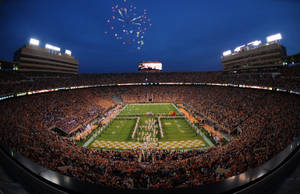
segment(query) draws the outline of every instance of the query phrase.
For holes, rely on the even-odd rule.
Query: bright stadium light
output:
[[[253,41],[247,44],[248,45],[257,46],[261,44],[262,42],[260,40],[257,40]]]
[[[32,38],[31,37],[29,43],[30,45],[39,46],[40,41],[36,39]]]
[[[232,54],[231,50],[228,50],[224,52],[223,51],[223,55],[224,57]]]
[[[60,48],[49,44],[47,44],[46,43],[45,48],[56,51],[60,52]]]
[[[243,45],[236,47],[234,50],[234,52],[238,52],[244,47],[246,46],[244,45]]]
[[[274,35],[269,36],[266,38],[268,43],[273,42],[279,40],[283,39],[282,38],[282,35],[279,33]]]
[[[65,52],[65,54],[71,56],[72,51],[71,53],[71,51],[66,49]]]

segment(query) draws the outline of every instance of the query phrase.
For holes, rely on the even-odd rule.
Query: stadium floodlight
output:
[[[65,54],[71,56],[72,51],[71,53],[71,51],[66,49],[65,52]]]
[[[272,35],[267,37],[266,39],[268,43],[273,42],[279,40],[283,39],[282,38],[282,36],[279,32],[278,34]]]
[[[49,44],[47,44],[46,43],[45,48],[56,51],[60,52],[60,48]]]
[[[30,45],[39,46],[40,41],[36,39],[32,38],[31,37],[29,43]]]
[[[261,44],[262,42],[260,40],[257,40],[253,41],[247,44],[248,45],[257,46]]]
[[[224,52],[223,51],[223,55],[224,57],[232,54],[231,50],[228,50]]]
[[[234,52],[239,52],[242,48],[246,46],[247,45],[243,45],[236,47],[234,50]]]

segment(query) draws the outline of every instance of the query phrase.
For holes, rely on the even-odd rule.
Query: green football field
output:
[[[118,141],[131,141],[130,136],[131,133],[135,125],[136,121],[137,120],[118,120],[116,119],[101,133],[98,137],[99,140]]]
[[[89,147],[95,148],[112,149],[129,149],[140,146],[143,142],[139,139],[135,138],[132,139],[132,135],[138,119],[139,118],[138,127],[145,126],[147,122],[147,120],[154,119],[158,131],[159,131],[158,116],[144,115],[148,113],[159,114],[167,114],[171,111],[176,112],[176,116],[180,114],[172,104],[162,103],[159,104],[130,104],[125,107],[122,111],[101,133],[92,142]],[[161,149],[180,149],[203,148],[208,147],[209,144],[206,141],[202,136],[196,134],[196,132],[184,118],[161,118],[161,122],[164,138],[160,137],[160,133],[152,138],[158,138],[158,143]],[[142,130],[139,127],[138,130]]]
[[[135,104],[127,105],[125,108],[119,115],[127,115],[144,114],[148,113],[159,114],[167,114],[170,112],[174,112],[177,114],[179,113],[175,107],[171,104],[167,103],[156,103],[154,104]]]
[[[173,141],[188,140],[201,139],[201,137],[199,135],[197,136],[195,131],[194,131],[186,120],[182,119],[163,119],[161,120],[162,124],[162,127],[164,131],[164,138],[161,138],[160,141]]]

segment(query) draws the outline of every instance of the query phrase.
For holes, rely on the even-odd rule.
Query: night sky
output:
[[[283,38],[281,42],[287,49],[288,55],[300,52],[300,0],[254,0],[248,1],[234,0],[212,0],[208,1],[192,0],[181,1],[177,0],[127,0],[129,4],[135,5],[138,11],[146,9],[151,20],[152,26],[144,35],[144,46],[140,51],[131,45],[122,45],[120,41],[105,33],[108,27],[106,21],[112,14],[112,4],[120,0],[15,0],[3,0],[0,6],[0,59],[12,61],[14,52],[22,46],[28,43],[31,37],[40,39],[42,48],[47,43],[72,51],[72,55],[79,60],[79,73],[136,72],[138,62],[148,60],[157,60],[163,62],[163,71],[171,72],[202,71],[209,71],[222,70],[220,59],[223,51],[228,50],[255,40],[266,42],[266,36],[278,33],[282,34]]]

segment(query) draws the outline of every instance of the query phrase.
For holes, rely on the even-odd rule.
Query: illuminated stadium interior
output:
[[[83,1],[18,1],[0,1],[0,176],[0,193],[169,193],[269,193],[273,194],[290,193],[300,193],[300,55],[299,18],[300,3],[292,0],[280,1],[205,1],[192,0],[187,2],[166,0],[162,1],[133,0]]]
[[[120,189],[146,189],[193,187],[225,179],[261,165],[273,157],[291,143],[294,137],[298,136],[298,130],[292,130],[299,127],[299,93],[292,90],[284,90],[274,87],[264,87],[260,86],[202,82],[170,83],[156,83],[134,83],[106,84],[64,87],[17,93],[11,96],[3,97],[0,105],[2,114],[11,115],[7,117],[0,117],[4,127],[1,131],[1,140],[18,152],[40,165],[57,172],[80,180],[109,186]],[[146,76],[150,79],[159,79],[162,73],[144,74],[131,74],[132,79],[138,80],[139,76]],[[83,76],[79,78],[90,83],[94,82],[99,76],[93,78]],[[206,77],[201,79],[213,79],[220,73],[216,72]],[[190,79],[194,74],[197,79],[202,73],[190,73]],[[177,73],[168,73],[168,78],[176,77]],[[120,75],[102,75],[115,79]]]

